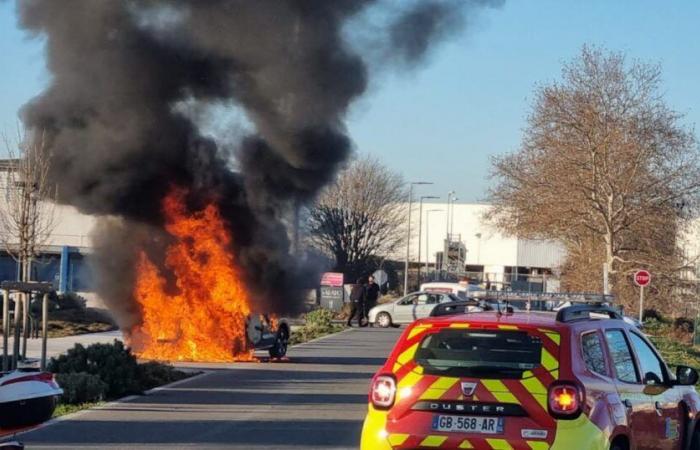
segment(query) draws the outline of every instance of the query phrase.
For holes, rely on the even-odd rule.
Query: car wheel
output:
[[[384,312],[382,312],[377,315],[376,319],[376,323],[379,327],[386,328],[392,326],[392,321],[391,317],[388,313]]]
[[[276,340],[274,346],[268,350],[271,358],[281,358],[285,356],[287,352],[289,339],[288,334],[285,329],[280,329],[277,334]]]

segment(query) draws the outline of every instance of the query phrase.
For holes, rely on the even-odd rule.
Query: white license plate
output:
[[[500,417],[462,416],[442,415],[433,415],[432,429],[436,431],[455,432],[490,434],[502,434],[504,430],[504,418]]]

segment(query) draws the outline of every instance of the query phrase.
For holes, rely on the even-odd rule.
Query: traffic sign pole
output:
[[[651,274],[646,270],[638,270],[634,275],[634,281],[636,285],[640,287],[640,294],[639,319],[641,323],[643,320],[643,316],[644,294],[644,288],[650,284],[651,280]]]

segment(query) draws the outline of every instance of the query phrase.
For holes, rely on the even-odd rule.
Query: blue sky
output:
[[[693,126],[700,121],[700,38],[697,29],[700,17],[700,2],[687,0],[615,0],[508,0],[503,8],[483,11],[469,29],[435,51],[426,66],[408,75],[386,74],[375,80],[367,95],[353,106],[349,118],[349,128],[359,152],[374,154],[409,180],[434,181],[434,186],[421,187],[421,193],[445,196],[447,191],[455,189],[461,201],[477,201],[486,198],[490,156],[517,149],[535,84],[550,82],[558,77],[562,62],[576,56],[583,44],[592,44],[626,52],[630,57],[660,63],[663,68],[666,98],[671,106],[686,115],[683,123]],[[0,0],[0,130],[11,133],[16,129],[17,112],[21,105],[40,92],[48,79],[44,67],[41,40],[29,39],[15,26],[14,3]]]

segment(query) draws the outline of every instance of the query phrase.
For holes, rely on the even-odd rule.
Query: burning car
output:
[[[285,356],[287,352],[290,333],[290,328],[288,323],[283,319],[275,319],[268,315],[251,314],[247,322],[247,339],[249,343],[254,350],[268,350],[269,354],[271,358],[281,358]]]

